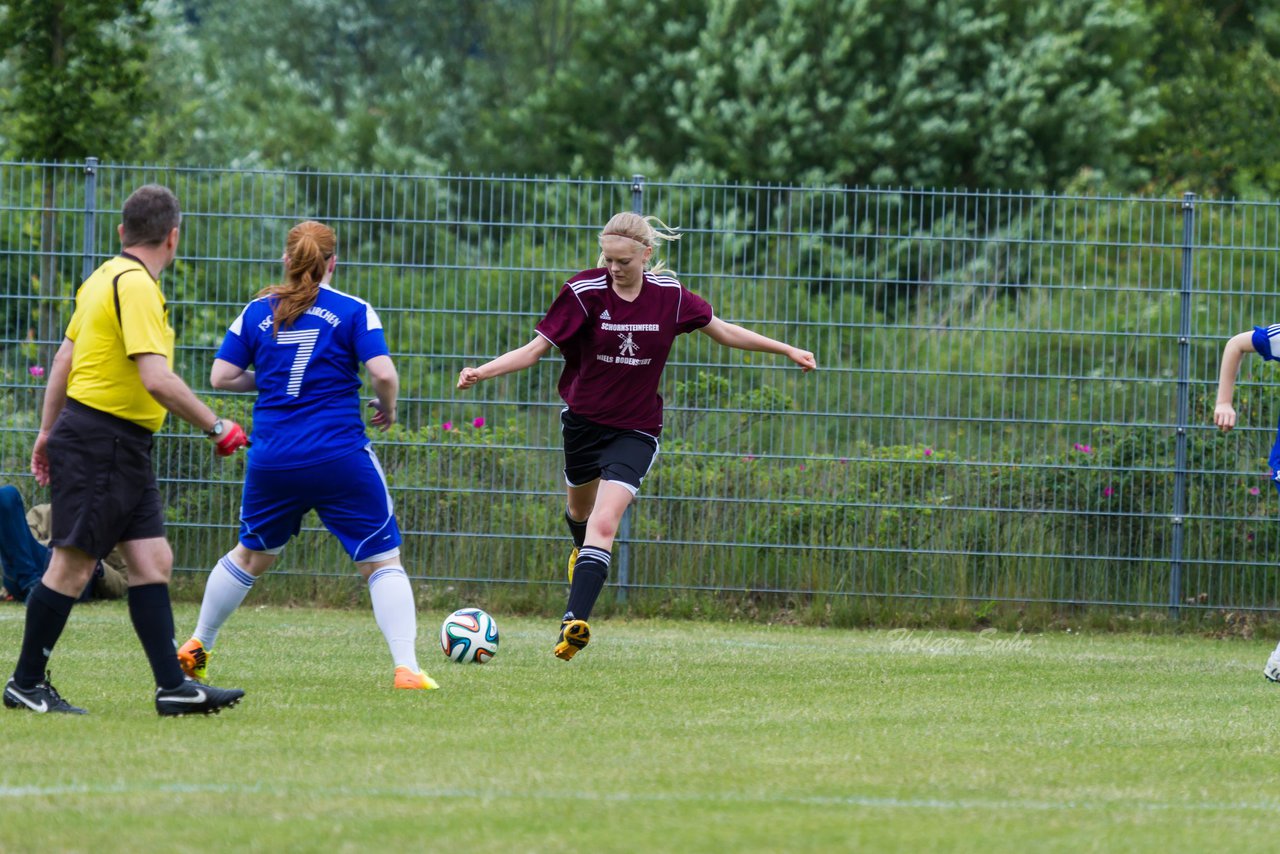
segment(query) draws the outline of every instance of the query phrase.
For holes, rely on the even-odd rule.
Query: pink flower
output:
[[[757,458],[753,455],[747,455],[742,457],[743,460],[748,461],[753,461]]]
[[[1246,538],[1248,542],[1253,542],[1256,536],[1252,533],[1248,533]]]
[[[843,464],[847,464],[849,460],[848,459],[847,457],[840,457],[839,462]]]
[[[1110,486],[1106,486],[1103,491],[1103,497],[1111,497],[1114,493],[1114,489]]]
[[[934,452],[932,448],[925,448],[923,454],[926,457],[932,456]]]
[[[1256,496],[1260,495],[1260,489],[1257,487],[1253,487],[1249,489],[1249,495]]]
[[[43,377],[45,374],[45,370],[43,366],[39,365],[33,365],[29,367],[28,371],[31,376],[37,378]]]
[[[444,421],[441,428],[445,431],[449,431],[453,429],[452,421]]]
[[[1077,443],[1073,444],[1073,449],[1079,452],[1083,453],[1088,454],[1092,453],[1092,447],[1086,444]]]
[[[799,471],[805,471],[806,469],[806,465],[802,464],[798,466]]]
[[[483,427],[485,423],[485,419],[482,417],[478,417],[473,420],[472,425],[475,428],[479,428]]]

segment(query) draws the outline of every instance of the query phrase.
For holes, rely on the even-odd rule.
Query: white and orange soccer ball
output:
[[[440,640],[443,653],[453,661],[459,663],[485,663],[497,654],[499,643],[499,634],[497,624],[487,612],[477,608],[465,608],[454,611],[446,618],[441,627]]]

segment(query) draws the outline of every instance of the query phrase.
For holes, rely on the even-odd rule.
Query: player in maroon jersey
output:
[[[656,240],[678,240],[678,234],[653,229],[654,218],[626,212],[613,215],[598,237],[601,250],[597,268],[577,273],[566,282],[528,343],[478,367],[464,367],[459,374],[458,389],[468,389],[476,383],[533,366],[555,346],[566,361],[557,389],[567,406],[561,413],[567,492],[566,520],[575,544],[569,563],[570,593],[554,655],[568,661],[590,641],[587,620],[607,578],[611,549],[622,515],[633,500],[658,451],[662,422],[662,399],[657,390],[675,336],[697,330],[729,348],[783,354],[807,372],[817,367],[813,354],[716,318],[710,304],[683,287],[660,263],[649,269]]]

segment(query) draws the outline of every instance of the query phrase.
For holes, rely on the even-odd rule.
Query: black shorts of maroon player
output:
[[[659,442],[655,436],[635,430],[614,428],[598,424],[575,414],[566,408],[561,414],[565,466],[564,471],[566,482],[569,486],[583,486],[598,478],[621,485],[635,495],[658,454]]]
[[[51,546],[73,547],[101,560],[120,542],[165,536],[164,515],[152,463],[153,433],[141,426],[69,399],[50,432],[47,447],[51,479],[52,532]]]

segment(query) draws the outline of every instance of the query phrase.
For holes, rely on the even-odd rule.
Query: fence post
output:
[[[634,504],[629,505],[619,523],[619,528],[616,539],[616,554],[617,600],[624,603],[627,599],[627,589],[629,582],[629,542],[631,531],[631,521]],[[633,174],[631,186],[632,200],[632,212],[643,215],[644,174]]]
[[[1195,216],[1195,193],[1186,192],[1182,200],[1183,222],[1180,331],[1178,341],[1179,365],[1177,399],[1175,469],[1171,567],[1169,596],[1170,618],[1179,619],[1182,593],[1182,568],[1186,509],[1187,473],[1187,431],[1189,427],[1190,347],[1193,274],[1193,251]]]
[[[94,247],[96,227],[96,192],[98,157],[87,157],[84,165],[85,183],[82,264],[81,281],[87,279],[92,273],[95,267],[94,262]]]

